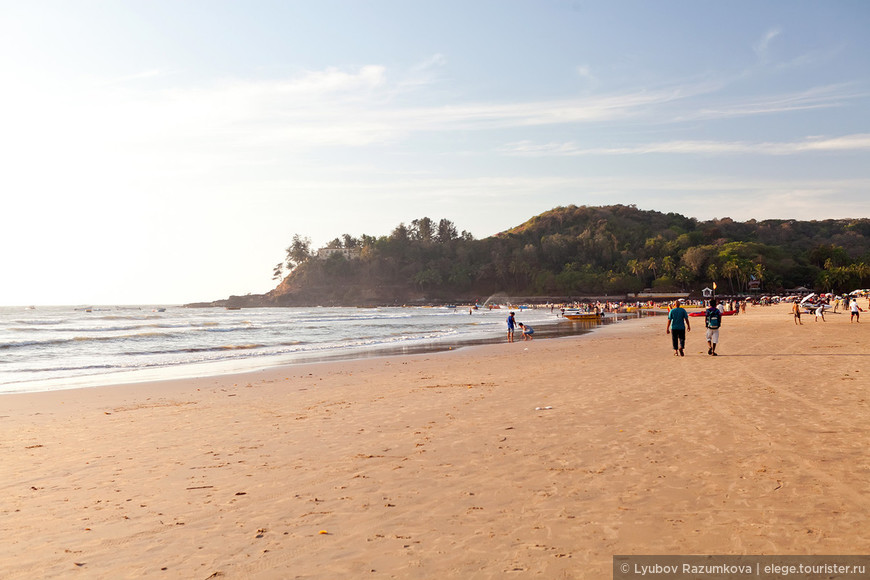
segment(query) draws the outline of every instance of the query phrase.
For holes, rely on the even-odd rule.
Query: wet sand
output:
[[[828,321],[794,326],[787,306],[775,306],[724,319],[719,357],[708,357],[701,319],[693,318],[686,358],[673,357],[663,318],[648,318],[607,326],[587,336],[481,346],[449,352],[305,365],[239,375],[0,397],[0,444],[2,448],[0,577],[164,578],[521,578],[610,578],[612,554],[870,554],[870,391],[870,320],[850,325],[848,314],[828,315]]]

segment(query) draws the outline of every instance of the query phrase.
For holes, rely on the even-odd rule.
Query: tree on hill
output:
[[[310,238],[300,236],[299,234],[294,234],[291,245],[286,249],[286,266],[289,271],[309,260],[311,256],[311,242]]]
[[[698,290],[715,282],[732,293],[744,293],[761,285],[766,290],[805,286],[838,291],[870,286],[866,263],[870,262],[870,220],[826,220],[819,222],[780,220],[737,222],[727,217],[703,222],[677,214],[640,210],[633,206],[616,205],[600,207],[572,206],[555,208],[493,237],[477,240],[464,231],[460,235],[452,221],[425,217],[398,224],[388,236],[344,234],[332,242],[337,247],[360,249],[359,259],[311,260],[311,240],[296,234],[287,250],[287,264],[293,283],[280,286],[321,300],[350,301],[366,298],[380,302],[401,302],[411,298],[450,300],[504,292],[514,295],[572,295],[636,292],[646,288]]]

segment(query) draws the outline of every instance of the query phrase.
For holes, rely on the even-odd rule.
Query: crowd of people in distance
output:
[[[830,294],[799,296],[764,296],[738,299],[734,298],[701,300],[678,299],[674,302],[636,301],[594,301],[539,305],[530,308],[548,308],[557,316],[564,316],[566,310],[598,314],[609,313],[635,312],[645,310],[667,310],[666,334],[670,335],[675,357],[685,356],[686,333],[691,330],[687,308],[702,309],[705,323],[705,335],[709,356],[718,356],[719,332],[723,316],[735,316],[746,313],[748,306],[769,306],[785,302],[791,304],[795,325],[802,325],[801,314],[813,315],[815,321],[827,322],[825,314],[849,310],[850,322],[860,323],[860,314],[865,310],[858,305],[859,297],[870,299],[870,291],[865,290],[842,296]],[[535,330],[527,324],[517,322],[515,312],[511,311],[507,319],[507,341],[514,342],[515,331],[520,330],[523,340],[532,340]]]
[[[794,319],[794,325],[802,325],[801,314],[813,314],[815,323],[820,320],[826,323],[825,312],[829,311],[833,313],[838,313],[842,307],[844,313],[848,309],[850,316],[850,323],[860,323],[860,314],[863,310],[858,303],[858,295],[836,296],[829,294],[819,296],[811,295],[799,300],[795,298],[791,308]]]

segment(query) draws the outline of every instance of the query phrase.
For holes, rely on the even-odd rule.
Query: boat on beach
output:
[[[570,320],[598,320],[602,318],[603,314],[599,312],[590,311],[592,312],[577,310],[568,310],[566,309],[563,314],[564,317]]]
[[[688,313],[689,316],[696,317],[706,316],[706,310],[698,312],[692,312]],[[738,314],[736,310],[728,310],[720,313],[723,316],[729,316]]]

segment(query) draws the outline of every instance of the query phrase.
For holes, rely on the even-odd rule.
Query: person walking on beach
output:
[[[705,313],[705,317],[706,337],[708,345],[708,355],[717,356],[716,347],[719,341],[719,328],[721,324],[722,313],[718,307],[715,299],[711,299],[710,306]]]
[[[800,305],[796,300],[793,304],[793,311],[795,324],[798,325],[798,324],[802,325],[801,318],[801,314]]]
[[[850,323],[854,321],[859,323],[861,321],[859,320],[860,314],[860,310],[858,306],[857,299],[853,299],[850,304]]]
[[[821,317],[823,322],[827,322],[826,321],[824,317],[824,304],[820,304],[817,308],[814,313],[815,318],[815,322],[817,322],[819,317]]]
[[[507,321],[507,334],[508,342],[514,342],[514,330],[516,325],[515,316],[515,312],[510,312]]]
[[[690,330],[689,318],[686,310],[681,307],[682,301],[678,299],[674,308],[669,311],[667,319],[666,334],[671,334],[674,352],[674,356],[684,356],[684,352],[686,332]]]

